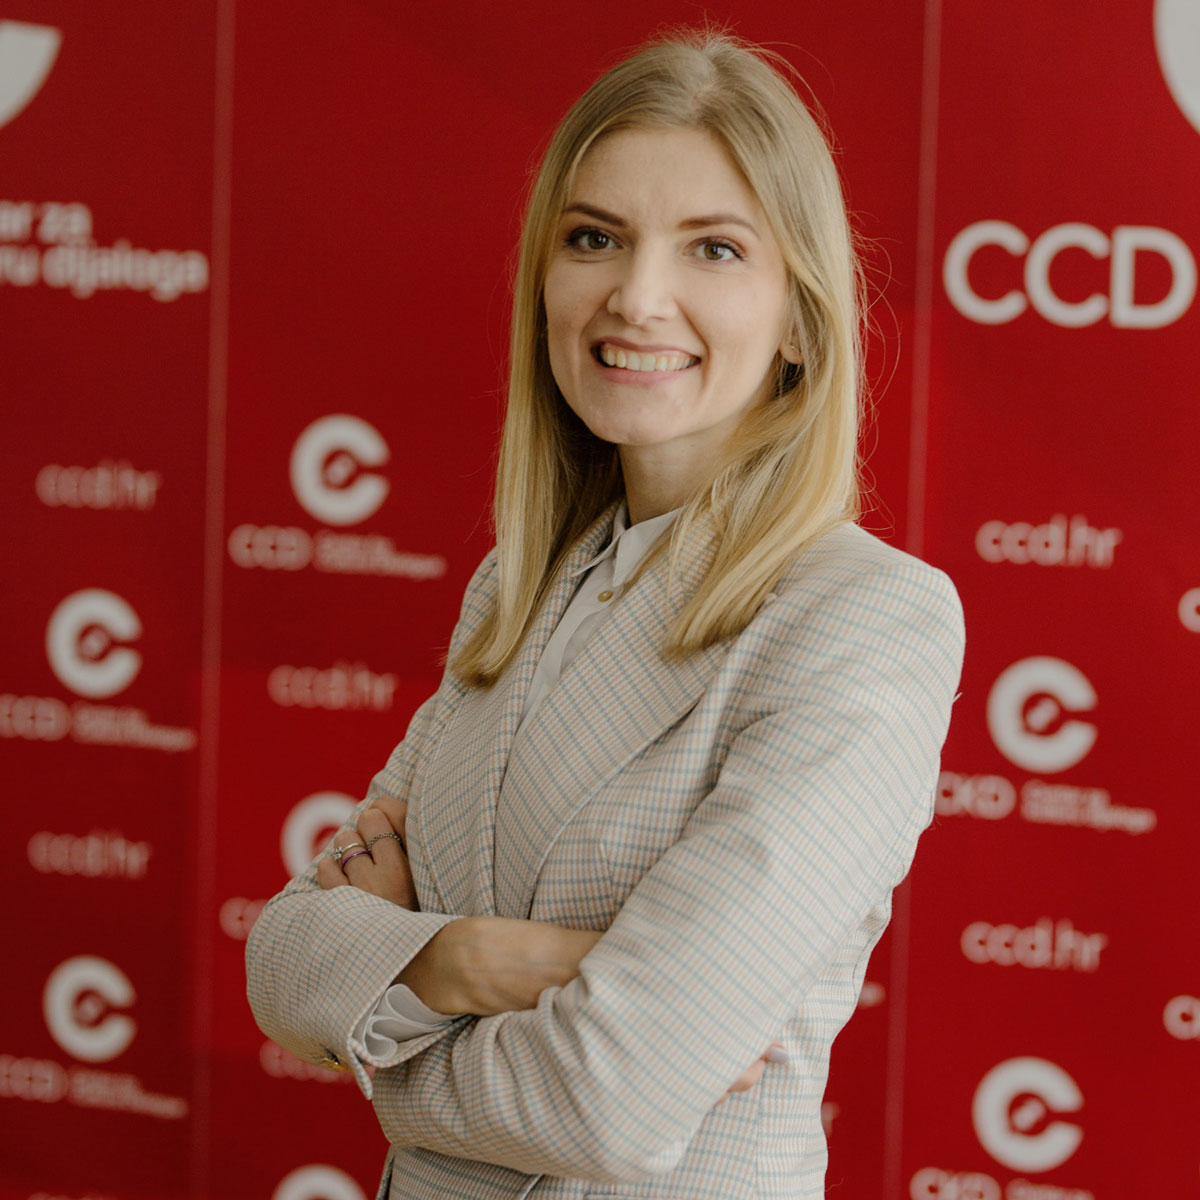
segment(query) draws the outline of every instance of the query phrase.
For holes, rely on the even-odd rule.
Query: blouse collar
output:
[[[615,513],[611,538],[607,545],[592,559],[575,569],[573,574],[581,575],[611,556],[615,556],[612,582],[614,587],[621,587],[634,572],[675,521],[683,507],[629,526],[628,504],[622,501]]]

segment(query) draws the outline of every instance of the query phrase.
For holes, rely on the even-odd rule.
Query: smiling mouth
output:
[[[695,365],[701,360],[697,357],[677,352],[661,353],[636,351],[602,342],[591,351],[594,357],[601,365],[639,372],[650,372],[681,371]]]

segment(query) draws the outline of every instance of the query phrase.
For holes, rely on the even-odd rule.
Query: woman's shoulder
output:
[[[940,593],[955,593],[954,585],[943,571],[890,544],[856,524],[843,522],[821,534],[806,545],[785,571],[776,590],[777,595],[823,588],[835,590],[895,586]]]
[[[877,626],[890,616],[902,622],[915,618],[941,626],[950,640],[962,642],[963,613],[956,589],[945,572],[888,543],[854,523],[844,522],[823,533],[805,546],[784,573],[773,592],[781,610],[777,616],[808,620],[819,613],[835,617],[849,627],[859,624]]]
[[[465,588],[456,629],[456,638],[470,634],[478,624],[482,622],[490,611],[498,588],[498,556],[497,547],[493,546],[488,551],[473,572]]]

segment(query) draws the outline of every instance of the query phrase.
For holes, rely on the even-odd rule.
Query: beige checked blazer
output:
[[[363,803],[385,793],[409,800],[408,847],[422,911],[413,913],[350,887],[320,891],[311,866],[266,907],[248,942],[249,997],[265,1033],[309,1062],[350,1065],[371,1090],[349,1037],[403,965],[454,914],[495,914],[607,931],[569,986],[544,991],[535,1010],[457,1020],[449,1029],[402,1044],[393,1059],[375,1064],[372,1103],[391,1148],[379,1192],[380,1200],[472,1200],[649,1197],[679,1200],[816,1200],[824,1194],[826,1148],[819,1116],[831,1043],[854,1010],[867,959],[890,917],[891,891],[908,871],[919,834],[930,820],[940,752],[961,665],[963,630],[958,597],[944,575],[847,523],[819,538],[798,558],[743,634],[684,661],[669,663],[658,653],[666,627],[709,564],[712,544],[683,561],[669,587],[664,555],[630,588],[525,727],[511,763],[509,750],[535,666],[578,581],[568,573],[597,554],[611,533],[612,509],[579,541],[516,658],[493,689],[467,690],[450,676],[420,709]],[[494,595],[493,552],[468,586],[454,644],[478,625]],[[768,1067],[759,1085],[715,1107],[731,1083],[776,1038],[785,1044],[791,1062]]]

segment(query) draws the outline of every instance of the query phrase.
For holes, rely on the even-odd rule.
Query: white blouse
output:
[[[575,570],[582,579],[575,594],[546,645],[535,672],[514,740],[512,754],[519,752],[521,730],[607,616],[632,575],[675,520],[680,509],[629,526],[627,506],[622,504],[615,516],[612,537],[607,546],[591,560]],[[428,1008],[408,986],[399,983],[389,986],[374,1009],[364,1017],[354,1031],[350,1047],[358,1055],[385,1058],[397,1052],[398,1043],[436,1030],[456,1019]]]

